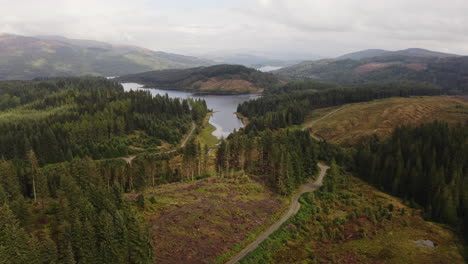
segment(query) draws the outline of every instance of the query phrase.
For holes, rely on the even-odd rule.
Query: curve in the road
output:
[[[155,154],[158,155],[170,153],[177,151],[177,149],[185,147],[185,146],[188,141],[192,136],[195,131],[196,127],[196,125],[193,121],[192,123],[192,127],[190,132],[189,133],[182,142],[179,147],[173,149],[168,151],[157,153]],[[132,161],[137,157],[135,156],[131,156],[129,157],[123,157],[122,159],[131,165]]]
[[[322,184],[323,179],[329,167],[323,164],[319,163],[320,173],[318,177],[315,181],[311,181],[301,186],[298,192],[292,198],[292,200],[288,210],[278,221],[271,226],[254,241],[251,243],[225,264],[233,264],[237,263],[245,257],[249,253],[255,249],[265,240],[272,234],[281,227],[281,225],[298,212],[301,206],[299,199],[301,195],[308,192],[312,192],[319,188]]]

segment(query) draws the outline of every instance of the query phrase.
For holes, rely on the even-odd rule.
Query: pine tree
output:
[[[33,258],[33,254],[35,253],[31,238],[20,226],[19,221],[15,217],[13,213],[8,206],[0,206],[0,264],[18,264],[29,263]]]
[[[0,186],[2,186],[5,193],[7,199],[9,200],[13,200],[17,198],[20,194],[20,187],[17,173],[16,169],[12,163],[7,161],[0,160]]]
[[[60,254],[60,256],[59,263],[64,264],[76,264],[73,251],[72,246],[70,242],[69,241],[66,245],[66,246]]]
[[[49,233],[46,232],[43,237],[42,241],[39,248],[39,263],[44,264],[54,264],[58,263],[58,252],[57,247],[55,243],[50,237]]]

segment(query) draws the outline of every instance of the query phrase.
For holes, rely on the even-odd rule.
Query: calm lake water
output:
[[[205,100],[209,109],[212,109],[215,113],[211,116],[210,123],[217,128],[212,134],[218,138],[226,137],[236,129],[243,127],[242,121],[234,114],[236,111],[239,104],[258,97],[261,95],[248,94],[242,95],[197,95],[189,92],[181,91],[167,90],[152,88],[142,88],[142,85],[135,83],[122,83],[125,91],[136,90],[148,90],[154,95],[163,95],[168,94],[169,97],[176,98],[199,98]]]

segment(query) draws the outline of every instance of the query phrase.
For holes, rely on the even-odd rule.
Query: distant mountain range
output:
[[[273,87],[279,83],[278,78],[272,74],[263,72],[240,65],[213,65],[215,66],[193,68],[189,69],[180,69],[153,71],[122,76],[116,79],[122,82],[134,82],[142,84],[148,87],[152,87],[179,90],[187,90],[200,93],[215,93],[230,94],[253,93],[261,93],[265,89]]]
[[[434,57],[441,58],[458,57],[459,55],[445,53],[433,51],[417,48],[409,48],[409,49],[394,51],[390,51],[379,49],[370,49],[356,52],[343,55],[336,58],[337,60],[350,59],[358,60],[366,58],[385,56],[399,56],[422,57]]]
[[[335,59],[327,59],[315,61],[305,61],[298,64],[280,69],[273,72],[285,79],[299,79],[335,82],[345,84],[355,84],[375,82],[416,81],[429,83],[437,85],[448,91],[457,92],[463,91],[468,92],[468,57],[431,51],[422,49],[409,49],[400,51],[369,50],[362,51],[341,56]]]
[[[94,75],[99,76],[117,76],[154,70],[197,67],[216,64],[212,61],[194,57],[168,53],[132,46],[118,45],[89,40],[70,39],[58,36],[42,36],[30,37],[7,34],[2,34],[0,38],[0,80],[13,79],[19,80],[32,79],[38,77],[69,76]]]
[[[298,63],[306,59],[311,60],[324,58],[324,57],[311,54],[291,51],[283,52],[272,52],[259,50],[243,49],[237,49],[235,50],[217,50],[209,52],[210,53],[196,54],[195,56],[206,59],[225,64],[237,64],[255,68],[260,68],[265,66],[282,67],[293,65]]]

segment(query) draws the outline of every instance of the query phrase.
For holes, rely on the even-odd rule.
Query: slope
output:
[[[122,82],[134,82],[143,84],[147,87],[153,87],[171,89],[181,89],[199,92],[234,93],[260,93],[265,89],[276,85],[280,82],[275,76],[269,73],[264,73],[257,70],[238,65],[217,65],[213,66],[186,69],[166,70],[146,72],[142,73],[123,76],[117,79]]]
[[[300,79],[333,82],[337,82],[343,84],[358,84],[376,82],[384,82],[408,80],[435,84],[443,88],[448,92],[456,93],[468,91],[468,57],[433,52],[420,49],[409,49],[404,51],[392,52],[377,51],[375,52],[367,51],[355,54],[351,54],[335,59],[330,59],[315,61],[306,61],[299,64],[283,68],[274,72],[275,74],[292,79]],[[374,57],[365,57],[369,55]]]
[[[138,47],[117,45],[88,40],[77,40],[54,36],[29,37],[9,34],[0,35],[0,80],[14,79],[19,80],[33,79],[37,77],[93,75],[98,76],[115,76],[152,70],[175,68],[186,68],[213,64],[209,61],[187,56],[154,51]]]
[[[347,146],[353,145],[362,139],[373,134],[381,136],[389,136],[397,126],[408,124],[419,124],[438,120],[442,120],[448,122],[456,122],[468,120],[468,103],[461,98],[453,97],[412,97],[410,98],[392,98],[362,103],[350,104],[344,109],[336,112],[332,115],[328,116],[326,120],[320,120],[315,123],[309,128],[312,133],[329,141]],[[328,109],[319,109],[312,112],[310,116],[316,116],[320,113],[332,112],[332,108]]]

